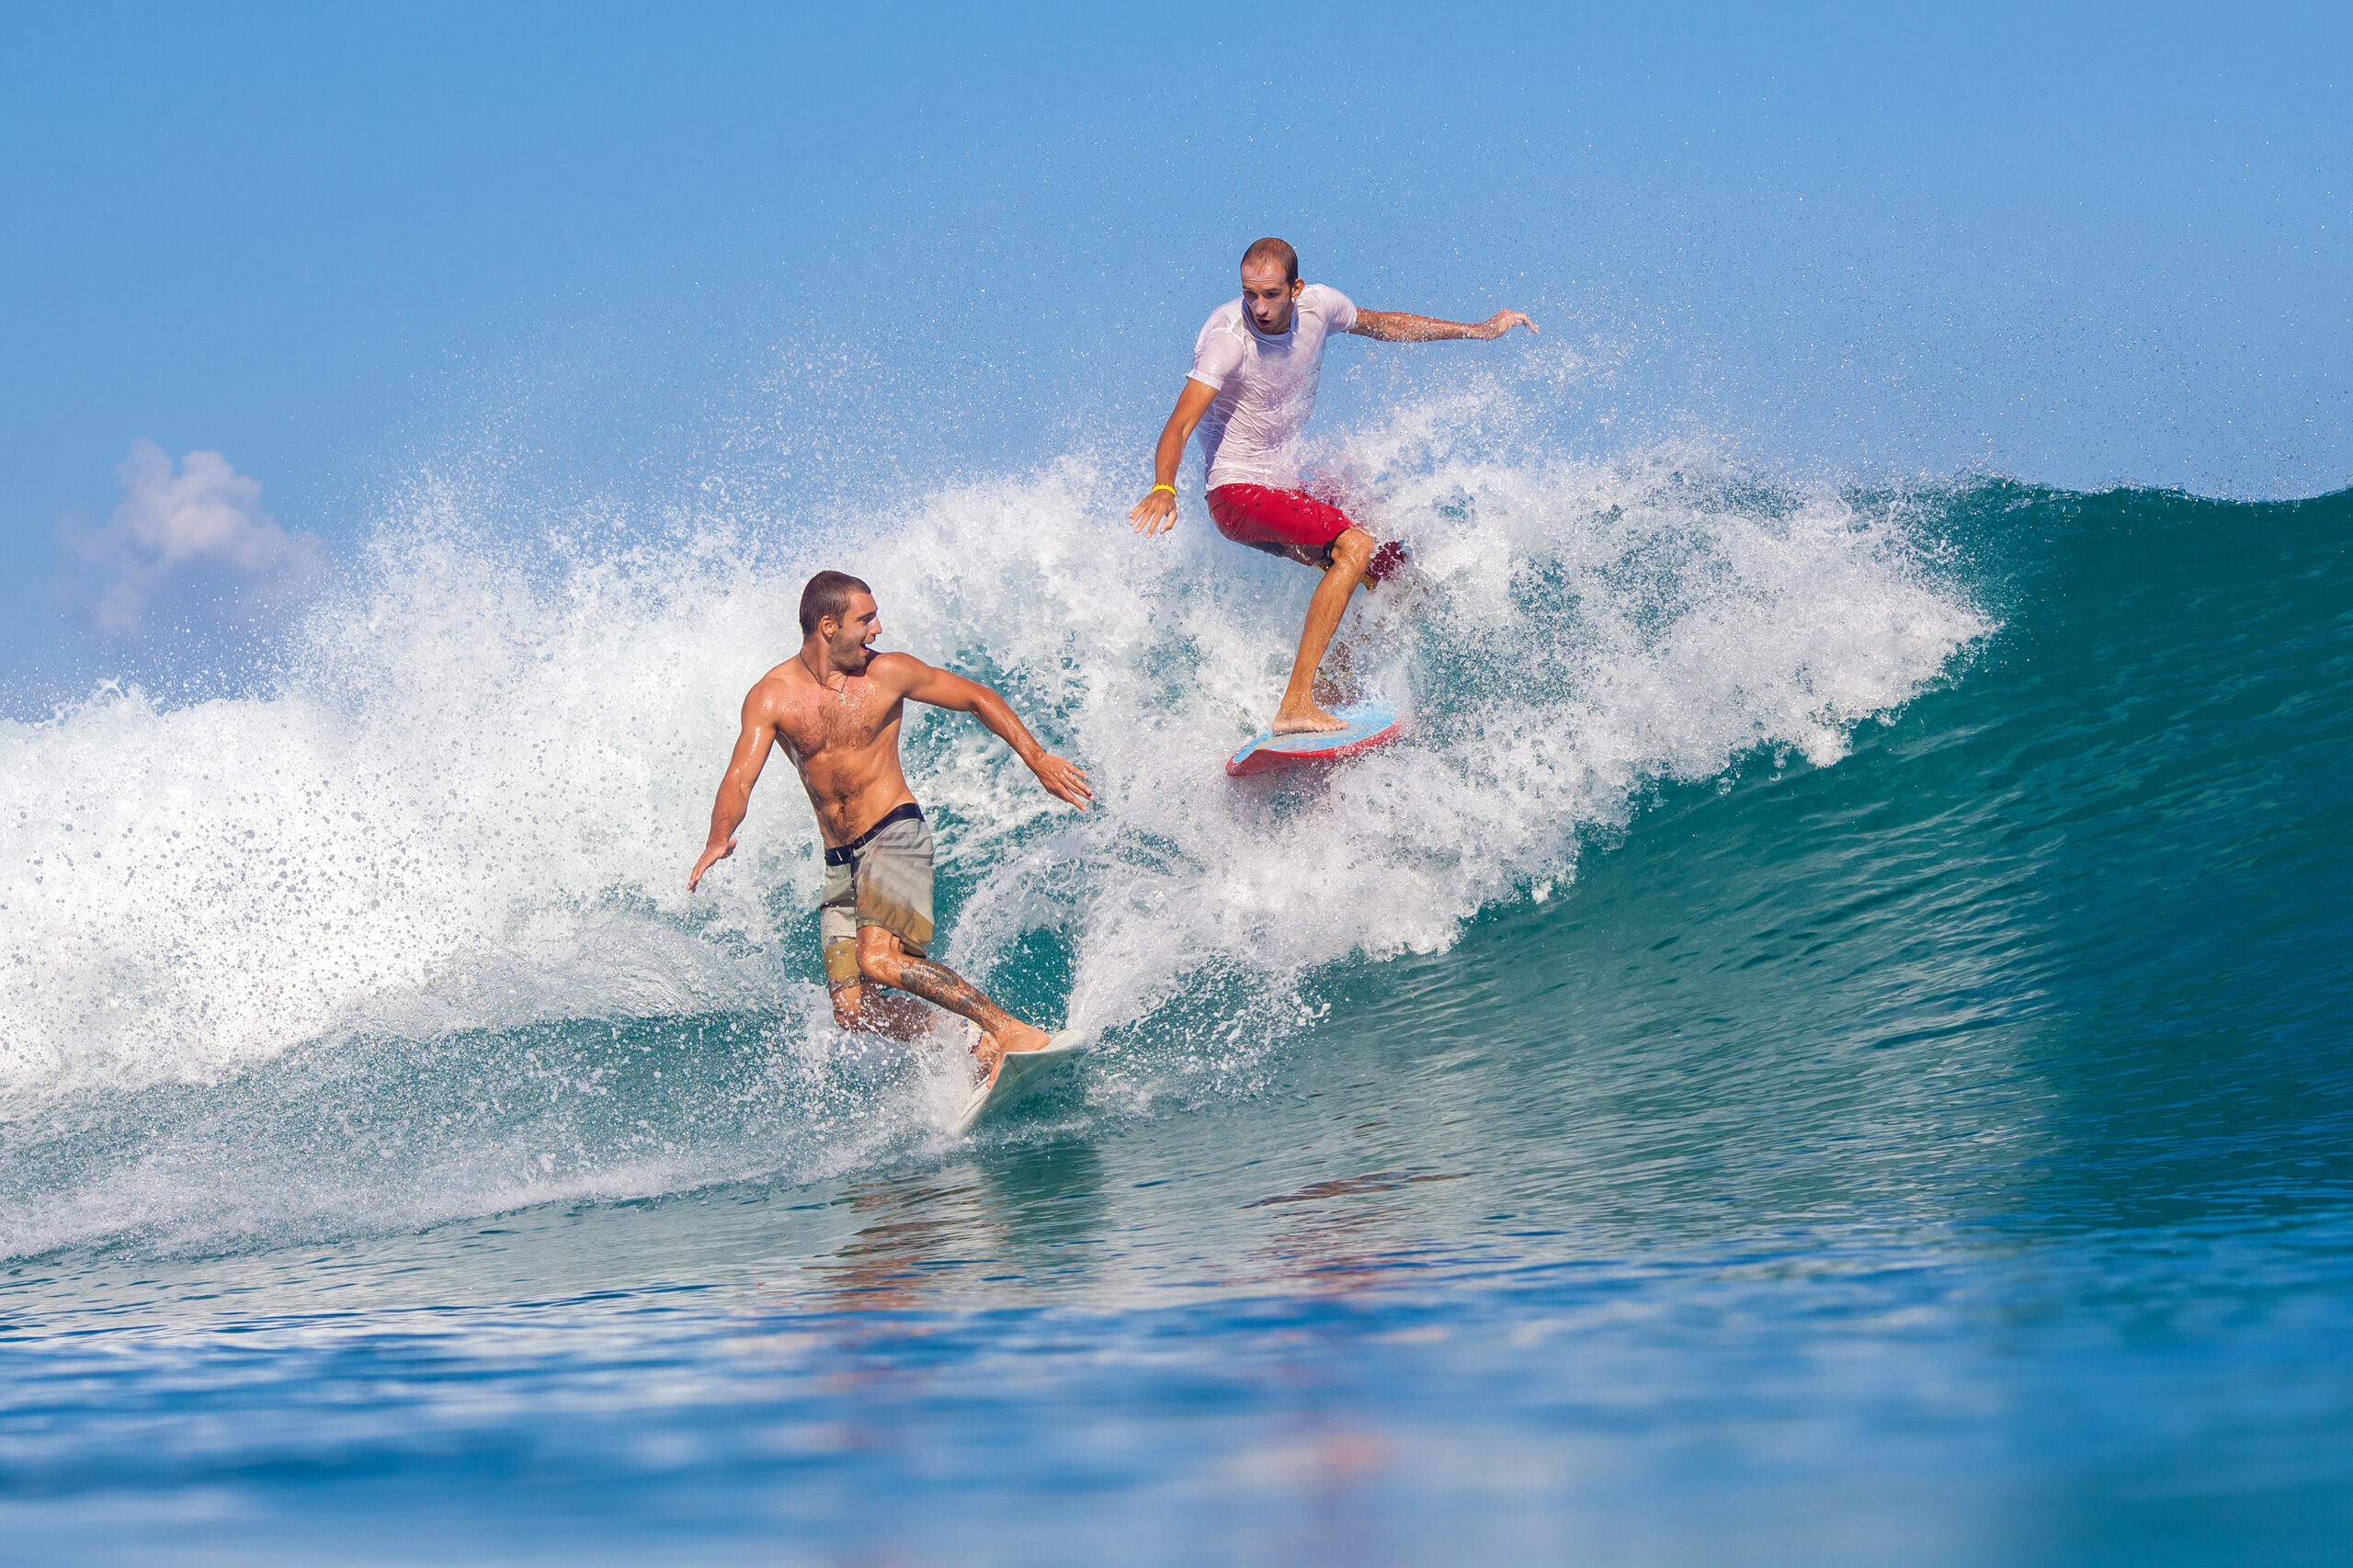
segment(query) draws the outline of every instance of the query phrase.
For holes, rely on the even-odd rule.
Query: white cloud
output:
[[[63,541],[81,564],[82,607],[99,630],[120,636],[138,633],[165,599],[210,586],[216,605],[250,617],[285,608],[302,596],[317,576],[322,562],[322,543],[312,534],[290,534],[259,509],[260,483],[237,473],[218,451],[190,451],[177,466],[155,442],[141,438],[117,471],[125,496],[109,524],[95,530],[62,524]]]

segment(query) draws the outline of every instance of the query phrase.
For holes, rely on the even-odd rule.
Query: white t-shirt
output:
[[[1208,471],[1207,488],[1237,482],[1290,489],[1300,482],[1293,444],[1314,405],[1326,336],[1349,330],[1357,319],[1356,306],[1344,295],[1326,285],[1308,284],[1294,301],[1291,329],[1279,337],[1260,332],[1239,297],[1212,312],[1197,339],[1191,378],[1219,391],[1197,429]]]

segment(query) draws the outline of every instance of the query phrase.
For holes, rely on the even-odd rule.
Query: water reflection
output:
[[[1000,1283],[1031,1296],[1040,1290],[1084,1284],[1104,1239],[1106,1209],[1101,1155],[1088,1143],[1075,1139],[991,1149],[944,1180],[879,1179],[853,1184],[835,1202],[864,1221],[850,1237],[806,1269],[813,1288],[825,1304],[841,1311],[904,1311],[947,1306],[949,1298]]]
[[[1251,1255],[1258,1282],[1316,1294],[1351,1294],[1390,1282],[1430,1251],[1434,1214],[1423,1190],[1428,1184],[1460,1181],[1461,1174],[1418,1169],[1377,1171],[1353,1176],[1325,1178],[1248,1203],[1247,1210],[1274,1210],[1282,1219]]]

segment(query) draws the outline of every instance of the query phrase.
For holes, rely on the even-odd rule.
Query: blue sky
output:
[[[1537,312],[1552,340],[1614,361],[1608,420],[1562,437],[1596,449],[1653,431],[1697,432],[1762,470],[1883,477],[1990,470],[2079,487],[2127,480],[2241,495],[2313,494],[2353,481],[2353,29],[2342,6],[1196,7],[1119,17],[1101,7],[256,6],[13,6],[0,13],[0,653],[14,713],[159,660],[243,570],[294,582],[346,561],[398,486],[432,464],[531,457],[586,486],[682,486],[756,427],[799,485],[933,484],[1088,448],[1149,444],[1204,310],[1228,294],[1240,245],[1271,230],[1363,303],[1470,317],[1512,303]],[[214,517],[246,553],[169,559],[153,531]],[[1322,418],[1346,421],[1395,380],[1336,399]],[[188,452],[220,452],[223,473],[182,470]]]

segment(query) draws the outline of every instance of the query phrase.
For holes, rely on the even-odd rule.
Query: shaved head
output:
[[[1248,247],[1241,260],[1241,267],[1249,268],[1254,263],[1280,266],[1284,269],[1286,285],[1295,284],[1300,277],[1297,253],[1290,244],[1279,238],[1268,236],[1256,240]]]

